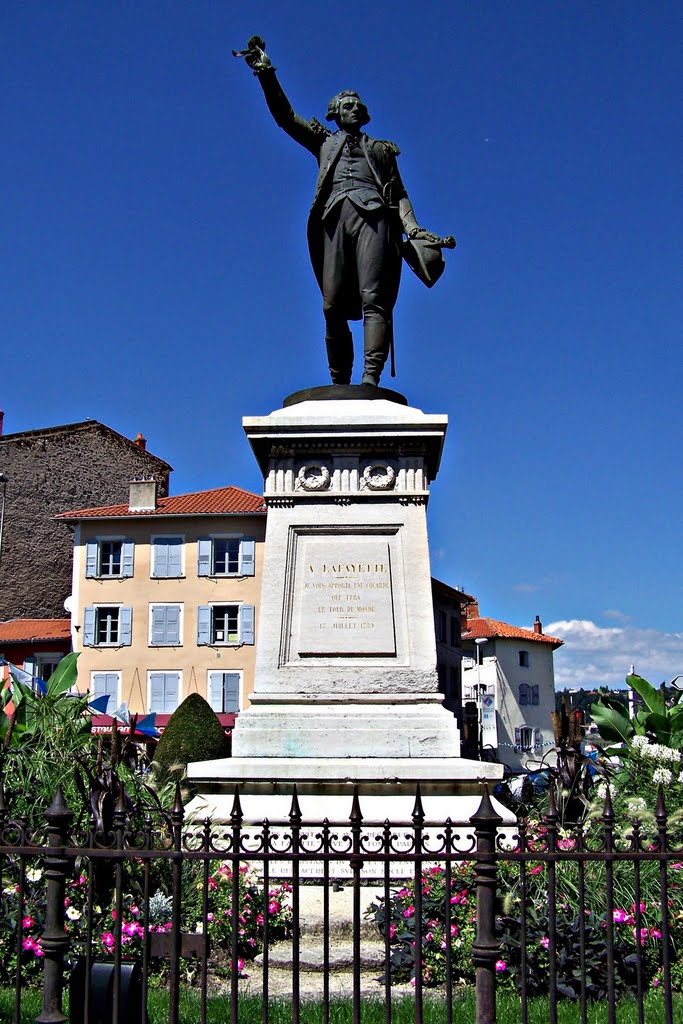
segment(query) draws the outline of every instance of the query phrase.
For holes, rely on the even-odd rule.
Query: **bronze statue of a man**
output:
[[[332,383],[341,385],[350,384],[353,364],[353,342],[348,320],[364,320],[364,370],[361,383],[377,386],[393,342],[392,317],[400,282],[402,232],[410,239],[431,243],[441,259],[439,246],[455,244],[419,227],[395,161],[399,151],[393,143],[368,137],[362,130],[370,119],[366,106],[355,91],[340,92],[329,103],[326,120],[336,122],[338,131],[332,132],[315,119],[307,121],[296,114],[284,93],[260,37],[253,37],[241,54],[258,78],[274,121],[318,159],[319,171],[308,223],[308,243],[313,268],[323,296],[327,353]]]

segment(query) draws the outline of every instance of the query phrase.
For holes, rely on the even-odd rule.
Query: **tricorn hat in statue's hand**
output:
[[[442,252],[442,247],[454,248],[454,240],[450,237],[436,241],[414,238],[406,238],[402,244],[402,256],[408,265],[422,282],[430,289],[437,282],[446,267]]]

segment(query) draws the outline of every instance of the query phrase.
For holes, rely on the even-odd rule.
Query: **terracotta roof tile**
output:
[[[530,642],[537,642],[549,644],[558,647],[563,644],[563,640],[528,629],[514,626],[501,621],[485,617],[467,618],[467,631],[462,634],[462,640],[472,640],[480,638],[493,638],[498,637],[524,640]]]
[[[157,499],[157,506],[155,510],[131,512],[127,503],[69,511],[54,517],[61,520],[70,520],[94,518],[132,518],[156,516],[231,514],[266,513],[263,497],[235,486],[228,486],[209,490],[161,498]]]
[[[0,622],[0,643],[23,642],[43,640],[70,640],[70,618],[61,619],[17,619]]]

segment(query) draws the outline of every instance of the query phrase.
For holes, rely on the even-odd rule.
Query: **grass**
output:
[[[474,1024],[476,1017],[474,994],[472,989],[457,993],[454,999],[453,1017],[457,1024]],[[521,1019],[519,998],[508,993],[499,993],[497,1003],[497,1021],[513,1024]],[[151,991],[149,995],[149,1024],[168,1024],[168,994],[162,991]],[[199,996],[194,990],[185,990],[181,995],[180,1024],[199,1024]],[[256,996],[240,997],[239,1010],[239,1024],[253,1024],[261,1020],[262,1000]],[[427,1024],[445,1024],[446,1016],[444,999],[426,994],[424,1002],[424,1019]],[[229,998],[222,996],[209,999],[207,1019],[208,1024],[225,1024],[230,1018]],[[20,1024],[33,1024],[43,1002],[39,992],[27,991],[23,994]],[[397,1024],[414,1024],[414,999],[403,997],[392,1002],[392,1023]],[[658,1024],[664,1020],[663,999],[656,993],[649,993],[644,1002],[645,1021],[649,1024]],[[269,1006],[269,1024],[291,1024],[291,1004],[283,1000],[272,1000]],[[352,1024],[352,1005],[349,999],[331,1002],[330,1024]],[[384,1004],[379,1000],[363,1001],[362,1016],[364,1024],[384,1024]],[[547,1024],[549,1017],[548,1000],[539,998],[529,1002],[529,1024]],[[301,1024],[323,1024],[322,1004],[307,1000],[301,1007]],[[580,1024],[580,1010],[577,1004],[563,1001],[558,1004],[558,1024]],[[9,1024],[14,1021],[14,992],[3,988],[0,992],[0,1021]],[[617,1009],[618,1024],[637,1024],[637,1006],[634,1000],[620,1000]],[[607,1024],[607,1004],[590,1004],[588,1011],[588,1024]],[[674,996],[674,1020],[683,1020],[683,996]]]

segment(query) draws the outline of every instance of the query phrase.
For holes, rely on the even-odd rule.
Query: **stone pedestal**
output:
[[[254,796],[251,806],[274,814],[283,809],[271,799],[296,782],[310,797],[343,798],[355,783],[368,794],[414,799],[415,781],[428,779],[437,794],[451,801],[443,815],[456,818],[452,797],[474,793],[476,778],[501,778],[502,767],[462,760],[456,719],[442,707],[436,672],[436,649],[426,517],[430,481],[437,475],[448,418],[424,413],[384,397],[369,401],[362,389],[345,388],[343,400],[313,400],[306,395],[266,417],[245,417],[243,425],[264,477],[268,513],[262,595],[258,619],[255,682],[250,707],[239,715],[233,734],[233,757],[226,761],[189,765],[189,774],[221,814],[230,810],[217,798],[238,783]]]
[[[348,400],[344,401],[305,401],[260,418],[245,418],[244,427],[264,475],[268,517],[254,689],[251,708],[239,716],[233,735],[233,755],[240,757],[454,757],[460,753],[456,720],[442,709],[436,674],[436,656],[426,518],[429,480],[436,475],[448,421],[389,401]]]

